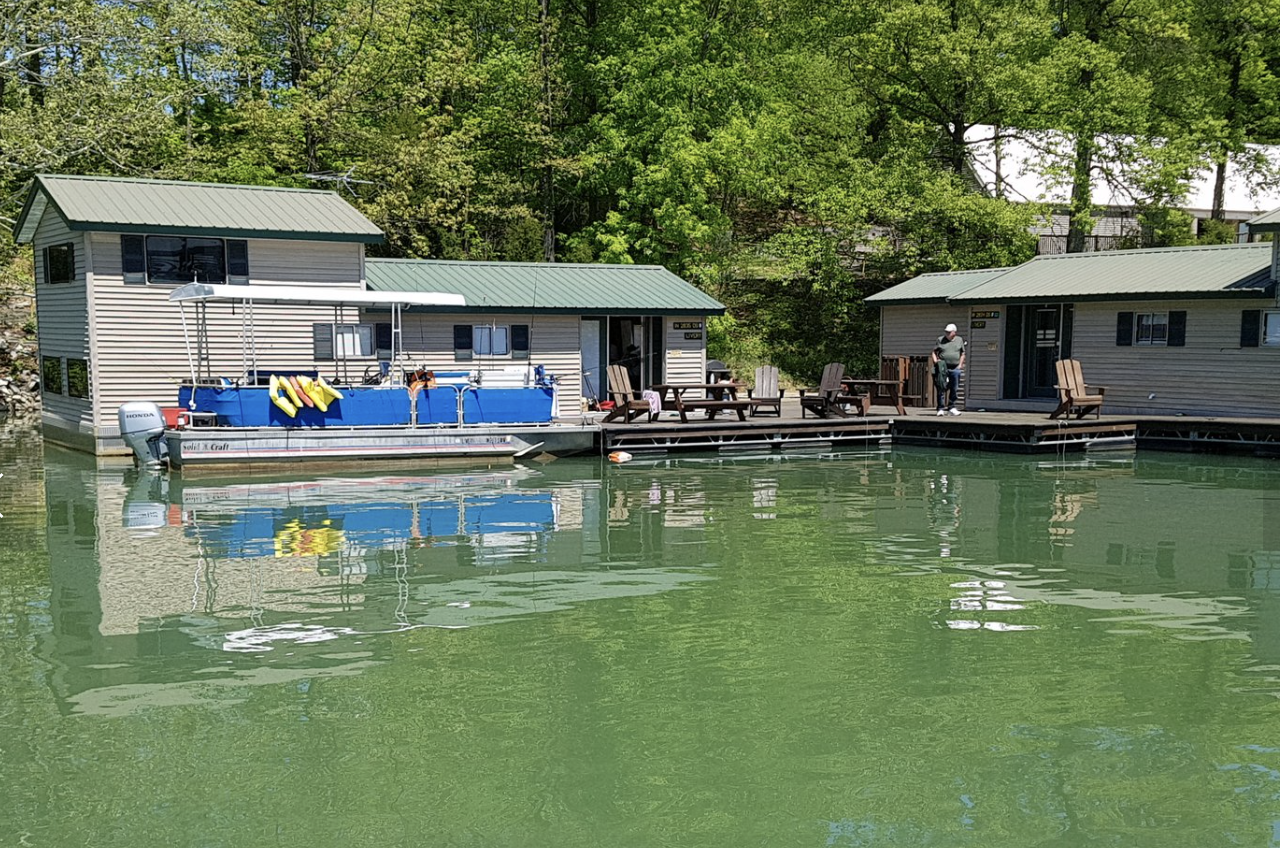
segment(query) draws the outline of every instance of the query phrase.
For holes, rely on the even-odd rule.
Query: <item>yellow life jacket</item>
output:
[[[275,375],[271,375],[269,379],[269,397],[272,403],[274,404],[290,417],[296,417],[297,406],[288,399],[280,394],[281,380]]]

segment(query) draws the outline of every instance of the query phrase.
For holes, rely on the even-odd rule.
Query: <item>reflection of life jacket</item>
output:
[[[297,408],[290,400],[281,394],[281,379],[275,375],[271,375],[269,379],[269,389],[268,396],[273,404],[283,411],[288,417],[296,417]]]

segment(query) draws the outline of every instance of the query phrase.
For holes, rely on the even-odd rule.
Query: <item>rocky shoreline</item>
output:
[[[40,376],[38,368],[38,351],[32,316],[31,299],[29,294],[0,298],[0,417],[19,418],[38,414],[40,407]]]

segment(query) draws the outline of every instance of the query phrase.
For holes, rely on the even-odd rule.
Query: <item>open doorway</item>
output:
[[[606,359],[608,365],[620,364],[626,369],[631,379],[632,387],[638,391],[663,381],[662,333],[662,319],[658,317],[630,316],[612,316],[608,319]]]
[[[1073,304],[1036,304],[1009,307],[1006,312],[1009,319],[1006,323],[1004,393],[1005,398],[1052,398],[1057,396],[1055,362],[1071,357],[1073,318]]]

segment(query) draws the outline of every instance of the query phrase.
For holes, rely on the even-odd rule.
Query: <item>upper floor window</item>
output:
[[[71,242],[47,246],[43,249],[44,281],[47,284],[65,283],[73,281],[75,276],[74,259],[74,247]]]
[[[194,282],[222,284],[249,284],[247,241],[200,237],[122,235],[121,240],[123,280],[128,284],[158,283],[179,285]]]

